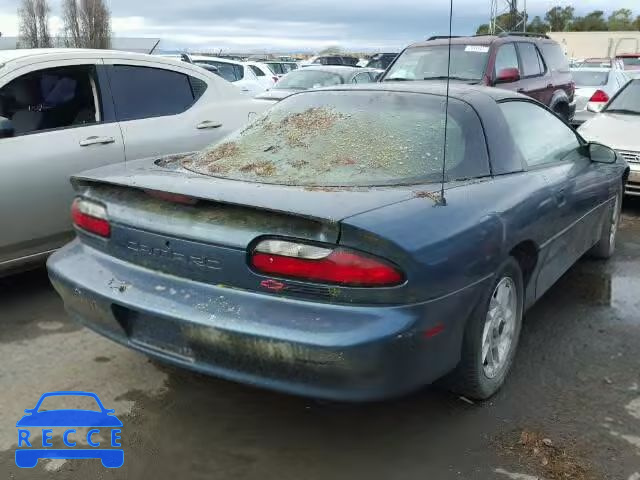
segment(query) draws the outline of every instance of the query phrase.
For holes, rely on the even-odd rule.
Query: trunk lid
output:
[[[179,163],[180,157],[176,156],[161,161],[148,159],[107,166],[76,175],[71,179],[76,187],[94,184],[105,184],[141,190],[151,190],[189,196],[201,200],[223,204],[247,207],[328,222],[337,222],[345,218],[387,205],[413,198],[416,187],[411,185],[395,187],[301,187],[253,183],[201,175],[182,168]],[[438,191],[439,185],[433,184],[426,189],[432,191]],[[424,191],[424,185],[418,189]]]
[[[111,237],[107,240],[80,233],[83,242],[116,258],[147,268],[193,280],[250,290],[264,290],[261,286],[266,277],[255,272],[249,267],[247,255],[258,238],[284,237],[326,244],[339,244],[341,219],[415,197],[416,186],[374,188],[322,189],[248,183],[205,176],[186,171],[171,162],[146,160],[106,167],[74,176],[72,180],[77,192],[84,197],[100,202],[105,205],[111,228]],[[329,298],[333,290],[329,286],[287,281],[288,294]],[[197,199],[197,203],[189,204],[158,198],[157,191]],[[157,288],[161,293],[164,286],[160,283]],[[439,185],[433,185],[433,191],[438,190]]]

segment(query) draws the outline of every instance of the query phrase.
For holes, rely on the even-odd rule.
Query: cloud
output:
[[[393,0],[306,0],[237,0],[233,2],[226,0],[153,0],[106,0],[113,15],[113,30],[117,36],[144,36],[161,38],[164,49],[245,50],[317,50],[329,45],[338,45],[354,49],[399,49],[411,42],[435,34],[447,34],[449,3],[445,0]],[[490,0],[454,0],[453,30],[458,34],[473,34],[478,25],[488,21]],[[16,0],[0,0],[0,30],[6,34],[17,34]],[[611,10],[623,7],[633,8],[634,0],[581,0],[576,8],[579,15],[594,9]],[[567,0],[528,0],[529,15],[543,15],[551,7],[558,4],[569,5]],[[60,0],[52,0],[53,13],[59,14]]]

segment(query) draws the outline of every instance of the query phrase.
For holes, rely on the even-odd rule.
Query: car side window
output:
[[[522,65],[522,77],[532,77],[542,75],[542,70],[537,50],[534,44],[530,43],[520,42],[518,44],[518,48]]]
[[[259,68],[253,65],[250,65],[250,67],[254,74],[258,77],[260,77],[265,76],[264,72]]]
[[[125,121],[180,114],[188,109],[196,99],[189,76],[175,71],[157,68],[126,65],[114,65],[111,69],[109,75],[118,121]]]
[[[28,73],[11,81],[0,89],[0,115],[12,121],[15,137],[42,131],[83,126],[102,122],[102,105],[96,70],[94,65],[78,65],[72,66],[51,68]]]
[[[353,77],[352,82],[353,83],[371,83],[372,81],[371,77],[368,72],[364,72],[358,74]]]
[[[497,73],[504,69],[513,68],[519,69],[518,59],[516,51],[514,44],[510,43],[509,44],[505,44],[500,47],[496,55],[495,66],[495,73]]]
[[[233,67],[235,71],[236,78],[237,80],[241,80],[244,78],[245,74],[244,67],[241,65],[234,64]]]
[[[529,167],[533,167],[565,161],[569,155],[576,152],[581,145],[574,131],[554,115],[541,106],[525,101],[509,101],[499,104],[515,144],[520,150],[522,156]]]

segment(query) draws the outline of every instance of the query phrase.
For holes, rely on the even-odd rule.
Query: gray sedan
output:
[[[344,66],[311,66],[303,69],[296,70],[289,73],[276,83],[276,85],[254,98],[279,101],[297,92],[315,88],[334,86],[344,84],[370,83],[375,82],[382,70]]]

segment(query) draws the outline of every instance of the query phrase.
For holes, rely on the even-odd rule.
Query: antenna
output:
[[[449,34],[448,45],[448,53],[447,76],[446,87],[445,110],[444,137],[441,186],[440,197],[437,206],[445,206],[447,205],[444,186],[446,178],[446,167],[447,145],[448,117],[450,83],[451,54],[452,40],[452,27],[453,5],[453,0],[450,0]]]

